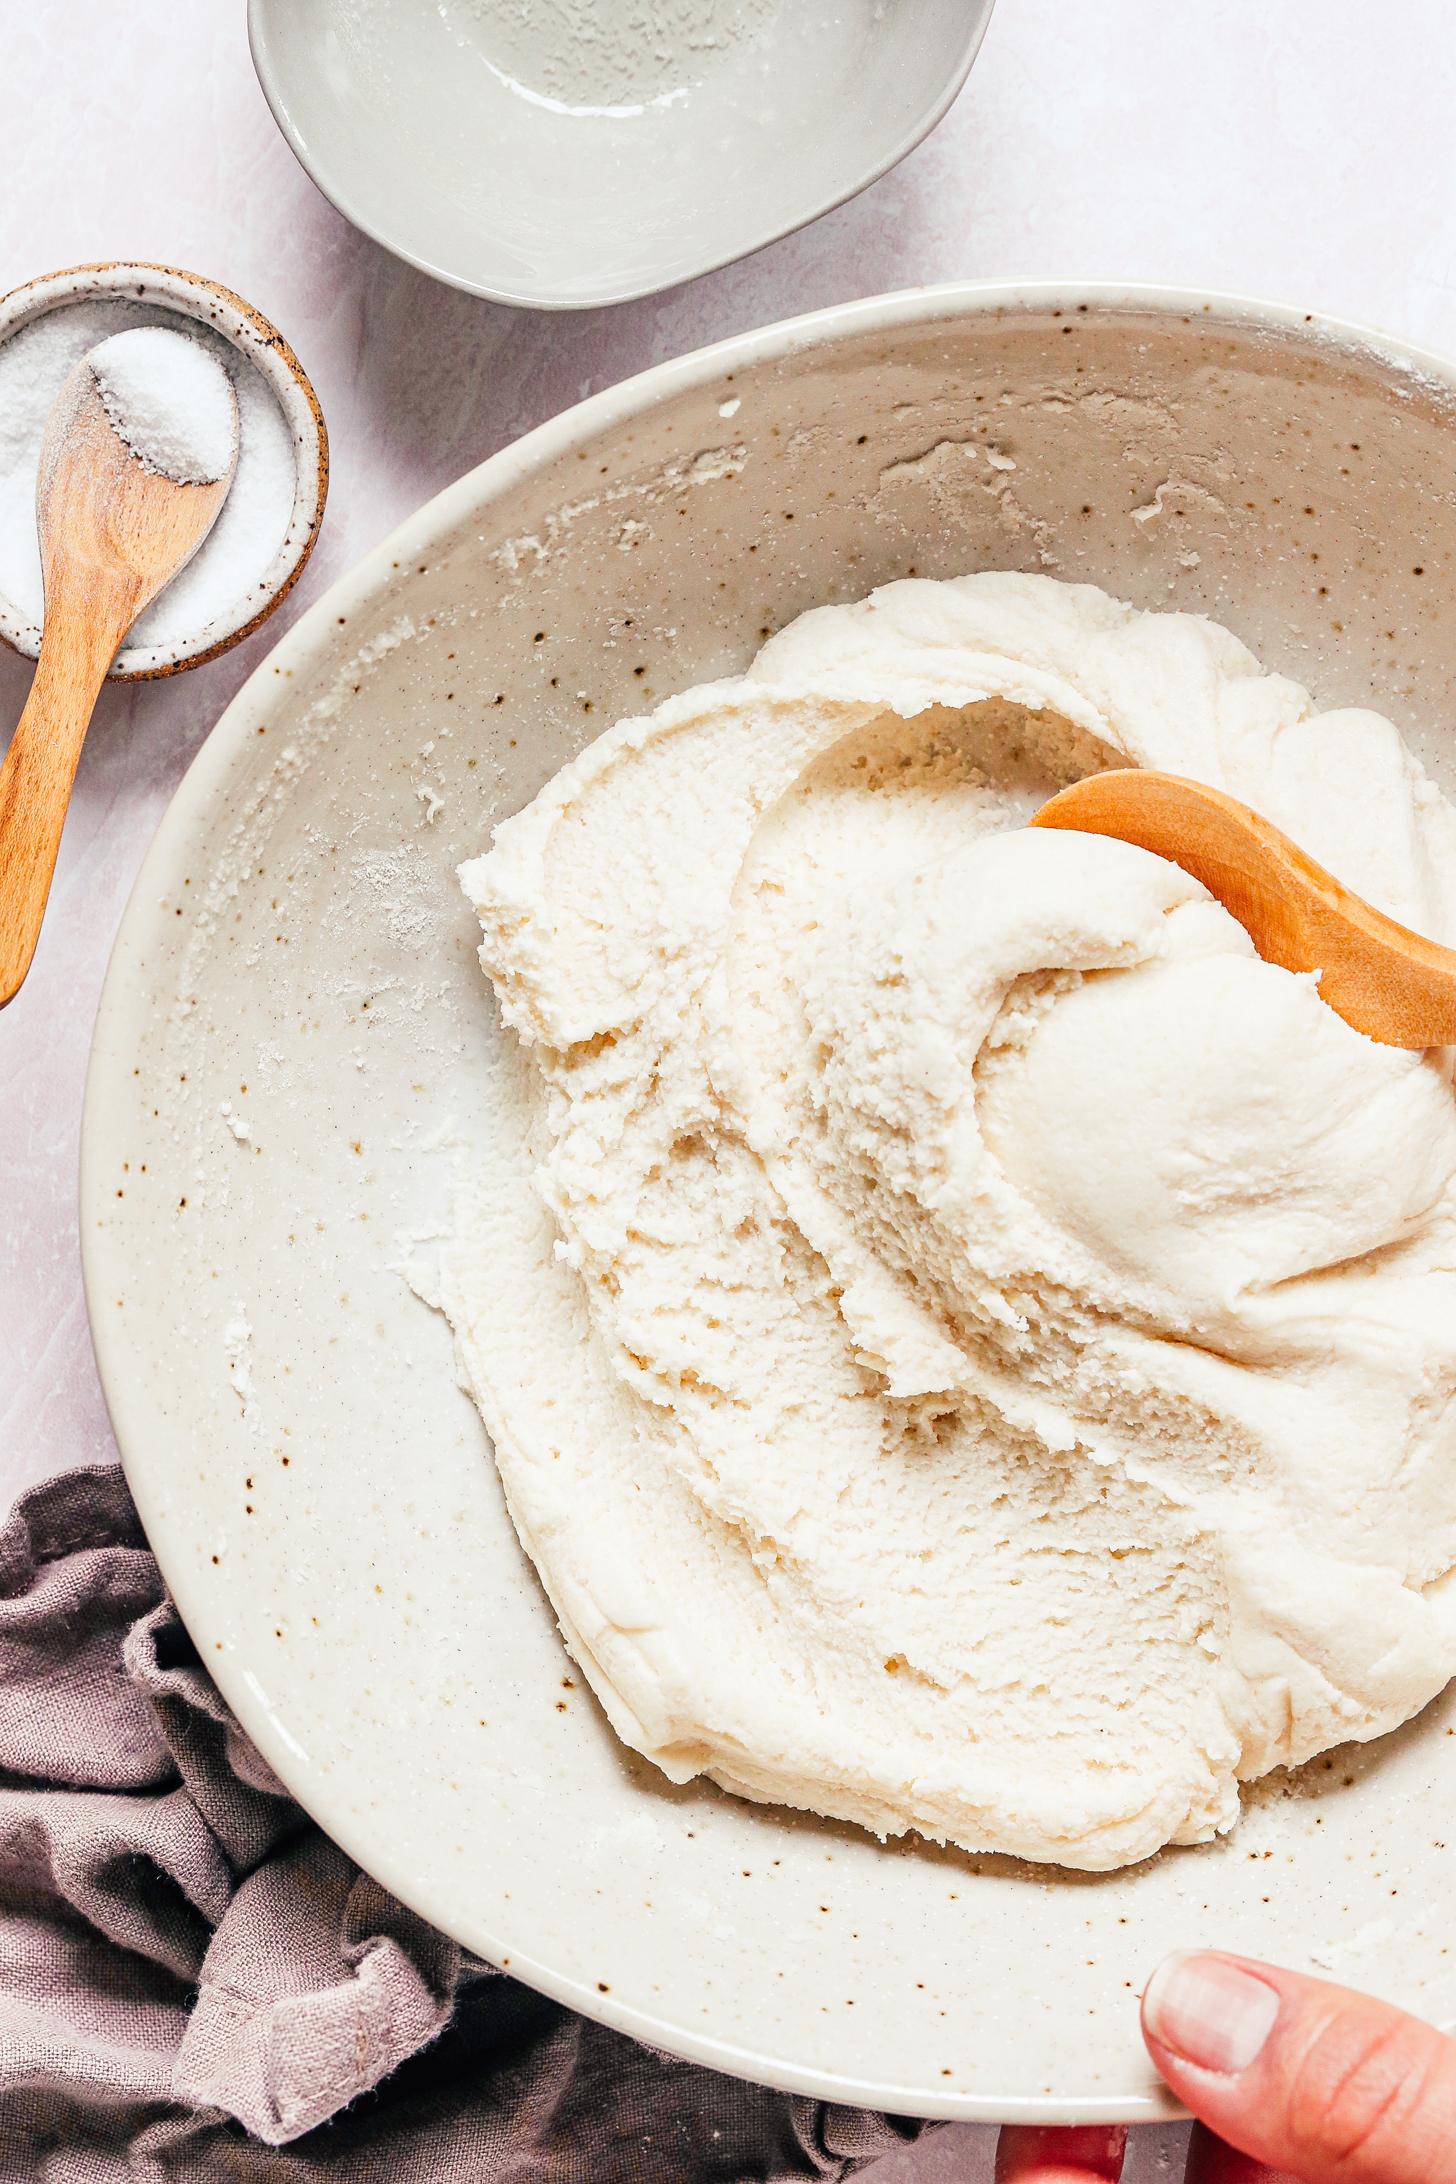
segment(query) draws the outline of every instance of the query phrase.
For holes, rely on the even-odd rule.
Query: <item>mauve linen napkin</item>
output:
[[[77,2184],[189,2184],[192,2179],[291,2184],[317,2179],[409,2184],[739,2184],[741,2180],[844,2178],[921,2127],[757,2088],[670,2059],[576,2016],[469,1957],[369,1880],[299,1811],[228,1714],[167,1597],[118,1468],[69,1472],[23,1496],[0,1532],[0,2177]]]

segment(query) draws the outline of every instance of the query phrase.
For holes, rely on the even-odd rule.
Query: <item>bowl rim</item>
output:
[[[0,345],[43,317],[98,296],[145,303],[206,324],[252,365],[274,394],[294,441],[295,494],[285,537],[259,576],[260,600],[239,618],[218,617],[198,630],[192,639],[150,646],[122,645],[108,674],[109,682],[126,683],[162,679],[214,660],[253,633],[290,592],[310,558],[322,524],[331,472],[327,427],[317,393],[291,345],[257,307],[213,278],[156,261],[107,260],[70,266],[35,277],[0,294]],[[40,627],[20,615],[13,602],[0,593],[0,643],[33,662],[39,651]]]
[[[569,408],[491,456],[433,497],[331,585],[269,651],[224,710],[175,790],[138,873],[115,940],[102,987],[85,1084],[80,1147],[79,1202],[83,1281],[99,1377],[122,1460],[149,1540],[166,1535],[158,1500],[128,1462],[128,1445],[143,1446],[153,1426],[149,1400],[117,1318],[101,1308],[125,1267],[104,1214],[112,1171],[120,1159],[134,1025],[148,1017],[152,966],[166,949],[165,883],[195,823],[218,795],[276,694],[278,676],[303,680],[336,637],[341,616],[352,623],[408,571],[544,465],[661,402],[752,365],[791,358],[867,333],[994,316],[1089,315],[1178,318],[1222,332],[1252,333],[1369,363],[1456,402],[1456,362],[1365,325],[1245,295],[1139,283],[1039,280],[958,283],[894,292],[834,306],[741,334],[656,365]],[[1054,2094],[1006,2099],[988,2091],[931,2094],[786,2064],[728,2041],[697,2034],[582,1987],[508,1943],[473,1928],[469,1946],[546,1996],[623,2033],[703,2066],[802,2095],[936,2120],[991,2123],[1112,2124],[1168,2122],[1187,2113],[1168,2094]],[[354,1822],[295,1790],[297,1746],[244,1667],[221,1655],[215,1673],[224,1700],[279,1779],[346,1853],[419,1915],[449,1933],[451,1908],[414,1884],[406,1854],[383,1853]],[[176,1604],[188,1628],[206,1628],[203,1588],[153,1546]]]
[[[665,278],[624,283],[594,295],[524,290],[475,278],[451,268],[389,234],[382,225],[360,216],[345,182],[332,173],[293,118],[287,85],[273,46],[267,16],[273,0],[247,0],[247,29],[253,66],[269,110],[296,160],[323,195],[351,225],[397,258],[447,286],[509,307],[560,313],[608,308],[668,291],[748,257],[798,231],[857,196],[892,170],[936,128],[965,86],[994,13],[995,0],[968,0],[961,46],[942,86],[902,134],[851,183],[831,190],[730,249],[683,266]]]

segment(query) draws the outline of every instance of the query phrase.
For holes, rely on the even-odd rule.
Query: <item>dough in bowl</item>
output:
[[[518,1527],[576,1656],[620,1736],[664,1771],[865,1825],[1096,1870],[1231,1827],[1242,1781],[1411,1717],[1456,1670],[1456,1116],[1449,1057],[1376,1046],[1323,1005],[1315,982],[1259,961],[1241,928],[1179,869],[1123,843],[1024,826],[1058,785],[1111,763],[1191,774],[1255,805],[1352,886],[1405,923],[1456,944],[1456,816],[1380,716],[1326,712],[1206,619],[1135,611],[1091,587],[991,573],[946,583],[907,581],[793,623],[740,678],[692,691],[601,736],[462,870],[506,1027],[487,1156],[445,1257],[443,1293]]]

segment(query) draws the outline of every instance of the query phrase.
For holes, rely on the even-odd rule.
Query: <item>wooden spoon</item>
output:
[[[1293,972],[1319,971],[1319,995],[1348,1023],[1376,1041],[1411,1050],[1456,1043],[1456,952],[1417,934],[1378,911],[1335,879],[1260,814],[1222,793],[1193,781],[1155,771],[1132,769],[1093,774],[1057,794],[1037,813],[1032,824],[1116,837],[1162,856],[1196,877],[1248,932],[1260,956]]]
[[[227,496],[237,459],[216,482],[183,484],[146,469],[110,421],[91,366],[84,359],[63,383],[48,420],[38,471],[37,510],[46,613],[36,675],[0,773],[0,1008],[12,999],[27,976],[41,928],[80,750],[107,671],[133,622],[200,547]]]

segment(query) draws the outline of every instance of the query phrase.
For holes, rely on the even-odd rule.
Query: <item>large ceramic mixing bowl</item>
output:
[[[870,301],[726,343],[595,398],[497,456],[428,506],[302,619],[234,700],[179,791],[141,876],[113,958],[97,1029],[85,1125],[82,1226],[95,1342],[126,1465],[149,1533],[200,1652],[267,1761],[342,1845],[418,1911],[531,1984],[670,2050],[790,2087],[927,2115],[1130,2119],[1164,2112],[1137,2033],[1134,1993],[1169,1946],[1216,1943],[1342,1974],[1448,2022],[1456,2013],[1446,1914],[1456,1750],[1444,1700],[1399,1734],[1254,1788],[1232,1837],[1107,1876],[1069,1875],[897,1842],[664,1780],[619,1746],[573,1670],[507,1517],[483,1427],[455,1380],[448,1329],[420,1298],[461,1166],[470,1163],[498,1038],[454,866],[614,717],[747,662],[765,635],[805,609],[901,576],[1011,567],[1094,581],[1145,606],[1208,610],[1330,705],[1368,702],[1390,711],[1449,788],[1456,788],[1456,423],[1451,369],[1297,312],[1147,291],[963,288]]]

